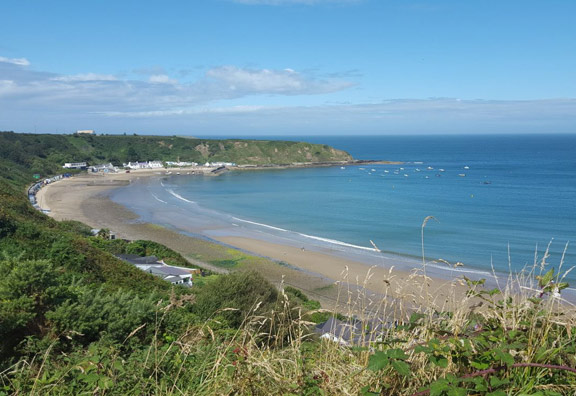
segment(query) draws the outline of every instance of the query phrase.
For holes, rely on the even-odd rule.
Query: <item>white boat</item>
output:
[[[429,170],[433,170],[434,168],[430,166],[428,166],[427,169]]]
[[[365,170],[365,168],[360,167],[359,170]]]
[[[464,169],[468,170],[469,168],[470,170],[469,166],[464,166]]]
[[[415,169],[416,172],[420,172],[421,170],[418,168]]]
[[[408,174],[404,174],[405,178],[406,177],[410,176]]]
[[[389,171],[388,170],[384,170],[384,173],[389,173]]]
[[[398,169],[403,170],[405,169],[401,167],[401,168]]]
[[[375,169],[371,169],[372,172],[376,172],[376,170]]]
[[[347,168],[344,167],[339,168],[343,170]]]
[[[441,168],[439,170],[440,172],[444,172],[445,170]]]
[[[463,177],[467,176],[465,175],[467,174],[458,174],[458,176]]]
[[[429,176],[425,176],[426,179],[429,179]]]

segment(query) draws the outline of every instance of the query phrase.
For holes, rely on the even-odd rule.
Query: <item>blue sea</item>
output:
[[[549,245],[548,263],[557,269],[562,261],[564,271],[576,265],[576,246],[566,248],[567,243],[576,241],[576,135],[475,135],[471,136],[413,136],[270,138],[281,140],[302,140],[330,145],[349,152],[357,159],[401,161],[401,165],[367,165],[321,168],[232,172],[216,177],[202,177],[182,174],[137,181],[130,186],[113,192],[112,198],[136,212],[144,220],[164,225],[185,233],[211,238],[222,236],[246,236],[341,255],[376,265],[392,262],[406,269],[420,265],[422,261],[422,225],[425,218],[431,216],[424,229],[424,255],[439,275],[452,276],[455,270],[437,259],[464,263],[456,270],[478,277],[488,277],[494,270],[503,273],[520,270],[540,260]],[[567,275],[572,287],[576,282],[576,271]],[[383,252],[377,253],[370,240]]]

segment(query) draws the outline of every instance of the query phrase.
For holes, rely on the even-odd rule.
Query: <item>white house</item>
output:
[[[115,256],[133,265],[136,267],[145,272],[147,272],[163,279],[173,284],[181,285],[191,287],[193,283],[192,276],[193,273],[198,273],[198,269],[187,268],[167,265],[163,260],[158,260],[157,256],[152,256],[140,257],[136,255],[128,254],[118,254]]]
[[[107,164],[103,164],[95,165],[90,167],[93,173],[94,172],[102,172],[106,173],[111,172],[116,172],[117,170],[118,169],[111,164],[113,163],[109,163]]]
[[[149,161],[148,164],[150,168],[154,169],[163,168],[163,163],[160,161]]]
[[[122,165],[126,168],[135,169],[156,169],[163,168],[163,165],[161,161],[146,161],[142,162],[133,162],[125,163]]]
[[[95,134],[95,131],[93,130],[78,130],[77,129],[76,134],[87,134],[91,135]]]

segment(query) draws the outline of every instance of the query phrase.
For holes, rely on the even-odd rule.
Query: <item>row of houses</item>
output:
[[[160,161],[139,161],[133,162],[123,163],[123,168],[132,170],[139,169],[160,169],[165,167],[196,167],[200,165],[196,162],[174,161],[168,161],[164,162]],[[68,169],[90,170],[93,172],[102,172],[106,173],[119,171],[119,167],[115,167],[112,163],[89,166],[86,162],[68,162],[63,165],[63,168]],[[211,168],[232,167],[237,166],[236,163],[230,162],[207,162],[202,166]]]
[[[194,162],[178,161],[165,161],[166,166],[169,167],[193,167],[198,166],[198,163]]]
[[[160,161],[147,161],[145,162],[129,162],[123,164],[124,168],[133,169],[157,169],[165,167],[163,166],[172,167],[196,167],[200,165],[196,162],[174,161],[168,161],[164,162]],[[202,166],[211,168],[228,167],[232,167],[236,166],[236,163],[230,162],[207,162]]]
[[[49,213],[49,210],[43,209],[39,206],[37,202],[36,195],[41,188],[47,185],[62,179],[67,178],[72,175],[68,173],[64,173],[66,174],[62,174],[40,180],[29,187],[28,192],[28,197],[30,202],[34,208],[41,211],[45,213]]]
[[[146,161],[142,162],[133,162],[123,163],[123,167],[129,169],[160,169],[164,167],[162,161]]]
[[[236,165],[236,163],[230,162],[207,162],[203,165],[206,167],[217,167],[215,168],[222,167],[235,167]]]

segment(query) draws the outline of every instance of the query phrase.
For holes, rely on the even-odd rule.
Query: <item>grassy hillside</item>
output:
[[[0,133],[0,395],[91,394],[98,395],[183,394],[214,395],[431,395],[546,396],[573,395],[576,388],[576,322],[572,306],[561,304],[556,293],[566,286],[543,259],[520,282],[533,288],[521,294],[518,281],[507,284],[500,290],[483,290],[481,281],[461,280],[469,286],[469,294],[458,297],[455,310],[442,309],[444,303],[410,310],[404,302],[390,299],[349,301],[345,282],[339,282],[344,309],[370,305],[378,309],[364,312],[360,319],[365,320],[355,331],[362,343],[349,346],[321,339],[311,331],[315,322],[334,316],[345,321],[346,317],[321,311],[319,304],[292,288],[277,290],[257,273],[249,272],[208,276],[191,290],[173,286],[116,259],[111,253],[153,254],[180,265],[187,265],[183,257],[160,244],[147,241],[106,241],[90,236],[86,226],[77,222],[57,222],[30,207],[24,189],[33,172],[60,172],[60,162],[75,160],[109,160],[130,147],[126,142],[137,142],[140,137],[86,137]],[[195,156],[204,151],[215,158],[219,153],[239,151],[263,159],[276,149],[286,153],[316,147],[287,143],[288,149],[264,143],[233,148],[238,141],[225,141],[210,153],[213,142],[193,150]],[[150,155],[177,147],[185,153],[186,143],[175,138],[172,148],[164,147],[172,138],[154,137],[134,145],[135,149],[150,150]],[[413,276],[425,298],[433,302],[424,278]],[[375,318],[384,320],[384,329],[373,325]],[[358,324],[350,317],[348,324]]]
[[[0,170],[7,178],[16,179],[21,178],[23,173],[30,174],[36,173],[44,176],[57,173],[65,162],[86,162],[93,164],[108,162],[118,165],[128,161],[169,160],[191,161],[201,163],[208,161],[224,161],[242,164],[286,164],[300,162],[345,161],[353,159],[348,153],[323,145],[299,142],[244,140],[212,140],[162,136],[133,136],[51,135],[19,134],[8,132],[0,132]]]

